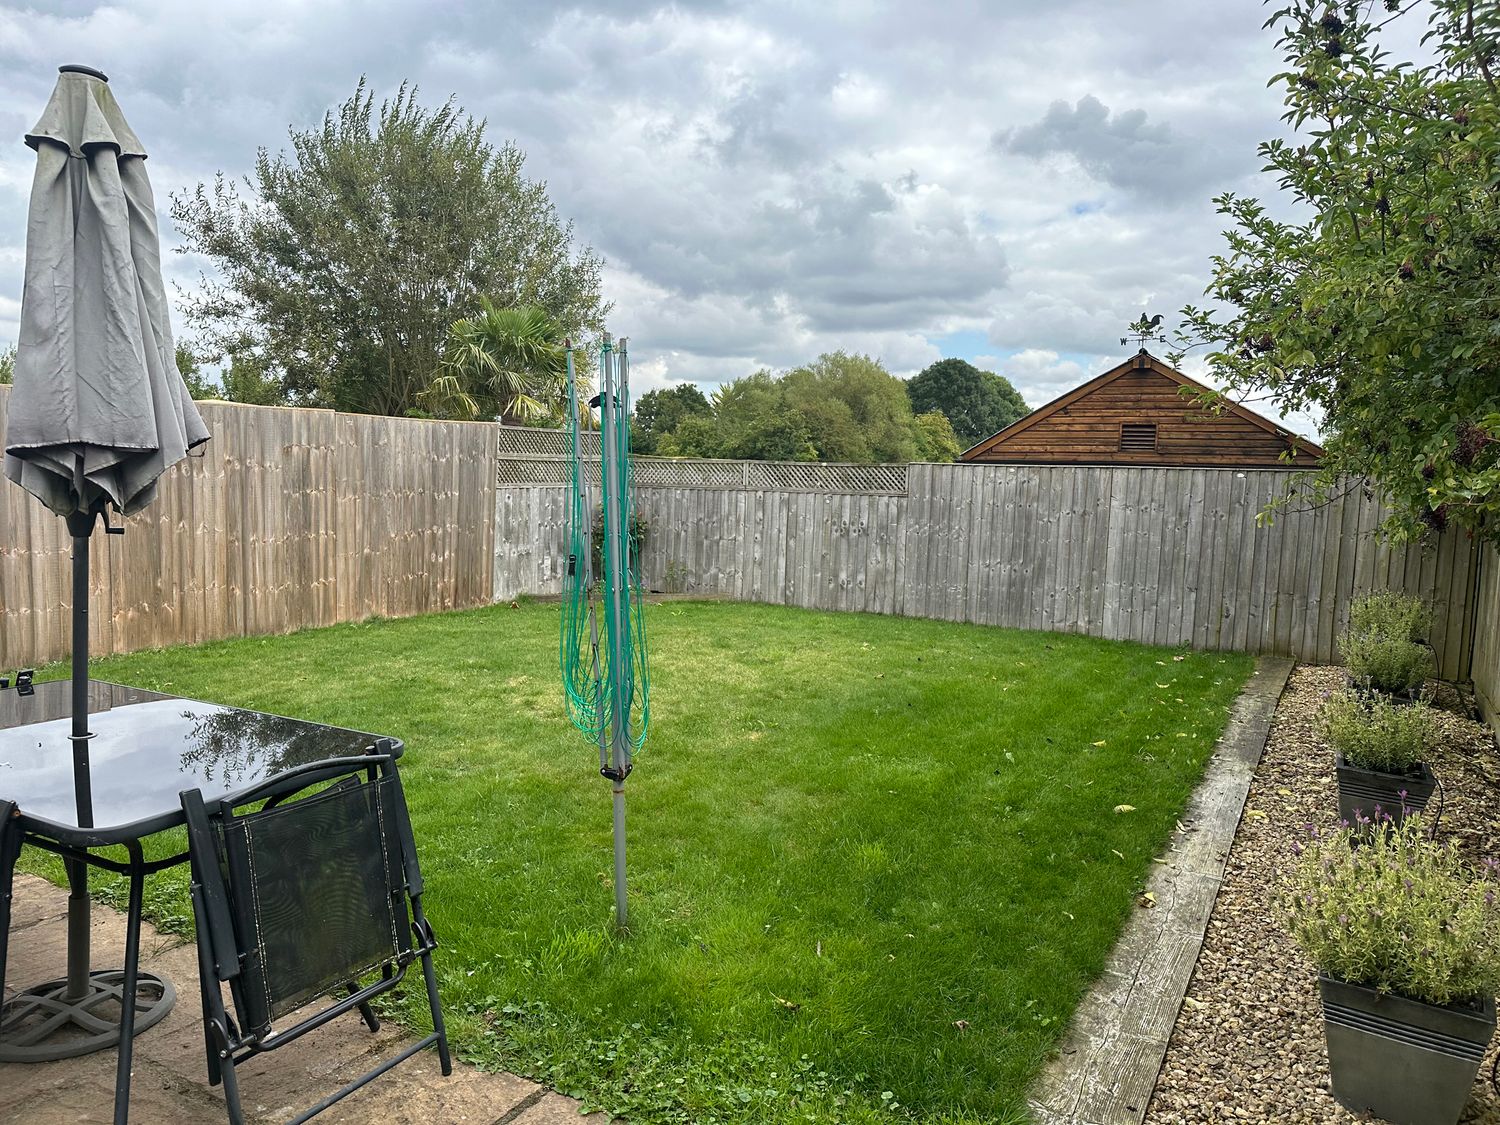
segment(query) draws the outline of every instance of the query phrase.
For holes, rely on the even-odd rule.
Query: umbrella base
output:
[[[120,1020],[124,1002],[123,991],[124,969],[92,972],[83,998],[67,1000],[67,979],[53,980],[17,993],[0,1008],[0,1062],[46,1062],[81,1056],[114,1047],[120,1040]],[[161,1021],[173,1007],[176,997],[174,985],[161,977],[139,972],[134,999],[134,1029],[136,1035]]]

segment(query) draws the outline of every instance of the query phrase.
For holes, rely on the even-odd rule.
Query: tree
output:
[[[723,449],[713,416],[694,414],[684,418],[673,431],[660,436],[654,448],[655,455],[671,457],[718,457],[723,455]]]
[[[722,385],[714,394],[713,402],[720,457],[774,460],[817,460],[817,452],[812,444],[805,419],[789,410],[784,389],[777,377],[764,370]]]
[[[14,344],[0,350],[0,384],[13,384],[14,372],[17,348]]]
[[[572,224],[560,221],[543,185],[523,176],[524,154],[508,143],[496,149],[484,139],[484,127],[449,100],[436,110],[422,107],[407,84],[377,109],[363,78],[352,97],[314,129],[290,131],[291,152],[272,155],[262,148],[242,189],[221,173],[211,185],[173,196],[171,212],[184,237],[183,252],[204,254],[220,274],[185,299],[189,319],[216,351],[252,359],[297,402],[394,415],[412,411],[439,371],[450,326],[487,296],[499,307],[540,306],[564,335],[576,337],[601,330],[607,306],[600,299],[601,259],[588,247],[574,252]]]
[[[230,366],[221,376],[223,386],[220,396],[226,401],[255,405],[275,406],[287,404],[286,392],[280,381],[268,374],[258,359],[239,355],[230,356]]]
[[[675,386],[651,391],[643,395],[634,403],[632,442],[635,449],[644,454],[653,453],[663,436],[671,434],[689,417],[712,417],[713,408],[708,400],[694,384],[685,382]]]
[[[216,399],[222,397],[220,387],[203,373],[201,363],[189,345],[178,340],[175,345],[175,359],[178,370],[191,397],[195,400]]]
[[[432,406],[439,417],[500,419],[509,422],[564,421],[567,402],[566,353],[560,330],[544,310],[538,307],[497,308],[488,298],[480,298],[480,315],[455,321],[450,327],[439,374],[419,397]]]
[[[940,411],[947,417],[962,448],[967,448],[992,435],[1029,413],[1029,408],[1009,380],[997,374],[980,370],[963,359],[950,357],[936,361],[910,380],[907,386],[913,412]]]
[[[787,405],[806,420],[809,436],[818,460],[868,463],[908,462],[916,458],[917,446],[912,411],[904,383],[871,357],[839,351],[822,355],[811,364],[787,372],[783,379]]]
[[[956,460],[965,447],[961,445],[947,417],[940,411],[930,411],[916,416],[914,420],[916,433],[918,459],[929,462],[950,463]]]
[[[1367,4],[1296,0],[1271,17],[1284,55],[1285,118],[1301,135],[1262,144],[1259,152],[1299,211],[1290,221],[1278,218],[1258,200],[1225,193],[1215,201],[1230,223],[1226,251],[1213,259],[1212,307],[1184,309],[1183,348],[1209,345],[1208,363],[1229,394],[1262,395],[1284,411],[1322,412],[1327,456],[1310,484],[1313,494],[1327,494],[1350,478],[1372,481],[1395,506],[1387,530],[1400,539],[1454,524],[1495,542],[1500,536],[1500,338],[1495,329],[1500,303],[1500,99],[1496,83],[1500,9],[1463,0],[1438,0],[1372,13]],[[1393,61],[1379,46],[1384,26],[1420,6],[1428,10],[1430,66]]]

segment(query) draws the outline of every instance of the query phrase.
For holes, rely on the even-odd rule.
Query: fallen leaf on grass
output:
[[[1097,747],[1104,747],[1106,744],[1106,740],[1099,740],[1091,743],[1092,746]]]
[[[1118,814],[1136,811],[1135,806],[1128,804],[1120,804],[1115,806],[1113,811]]]
[[[970,1025],[969,1021],[961,1019],[954,1021],[953,1026],[961,1031],[965,1031],[969,1029]]]
[[[800,1003],[788,1000],[773,994],[773,997],[777,1004],[786,1009],[792,1011],[797,1011],[801,1007]]]
[[[1112,848],[1111,851],[1118,857],[1122,860],[1126,858],[1122,852],[1117,849]]]

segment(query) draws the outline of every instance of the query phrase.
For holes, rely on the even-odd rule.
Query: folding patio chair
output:
[[[357,1008],[372,1032],[379,1028],[368,1001],[399,986],[411,962],[421,959],[434,1030],[292,1120],[302,1123],[422,1049],[436,1045],[444,1076],[452,1070],[431,955],[436,943],[421,906],[422,884],[409,817],[394,757],[378,742],[373,753],[306,764],[207,805],[196,789],[180,794],[187,821],[209,1081],[223,1083],[230,1122],[243,1125],[235,1067],[254,1055],[275,1049]],[[325,1000],[313,1014],[274,1030],[272,1022],[321,998]],[[222,986],[227,984],[235,1013],[227,1011]]]

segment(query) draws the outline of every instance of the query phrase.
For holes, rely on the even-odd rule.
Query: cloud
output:
[[[638,379],[712,384],[764,366],[789,367],[836,347],[869,352],[906,375],[943,354],[943,340],[966,339],[1022,368],[1028,399],[1044,397],[1070,362],[1112,355],[1125,325],[1145,308],[1166,314],[1202,294],[1221,227],[1208,198],[1223,187],[1257,188],[1256,140],[1278,131],[1279,98],[1263,84],[1278,64],[1257,5],[1161,0],[1148,22],[1104,0],[957,0],[920,10],[905,4],[602,0],[515,0],[498,25],[492,6],[469,0],[432,5],[392,0],[217,0],[78,0],[41,9],[0,1],[0,345],[14,337],[32,157],[19,140],[47,99],[58,62],[83,61],[105,69],[132,124],[148,146],[158,203],[215,175],[248,173],[259,147],[286,148],[288,128],[312,128],[366,76],[380,98],[410,79],[430,105],[452,94],[497,140],[514,139],[578,237],[604,254],[613,330],[631,337]],[[190,289],[203,263],[169,253],[168,275]],[[168,247],[181,240],[164,218]]]
[[[1132,109],[1112,114],[1107,106],[1090,93],[1071,106],[1065,101],[1053,101],[1041,120],[1030,125],[998,132],[992,144],[1000,152],[1033,157],[1064,156],[1073,158],[1086,173],[1102,183],[1133,192],[1150,193],[1159,199],[1173,200],[1200,189],[1216,170],[1200,146],[1161,123],[1152,123],[1143,109]]]

